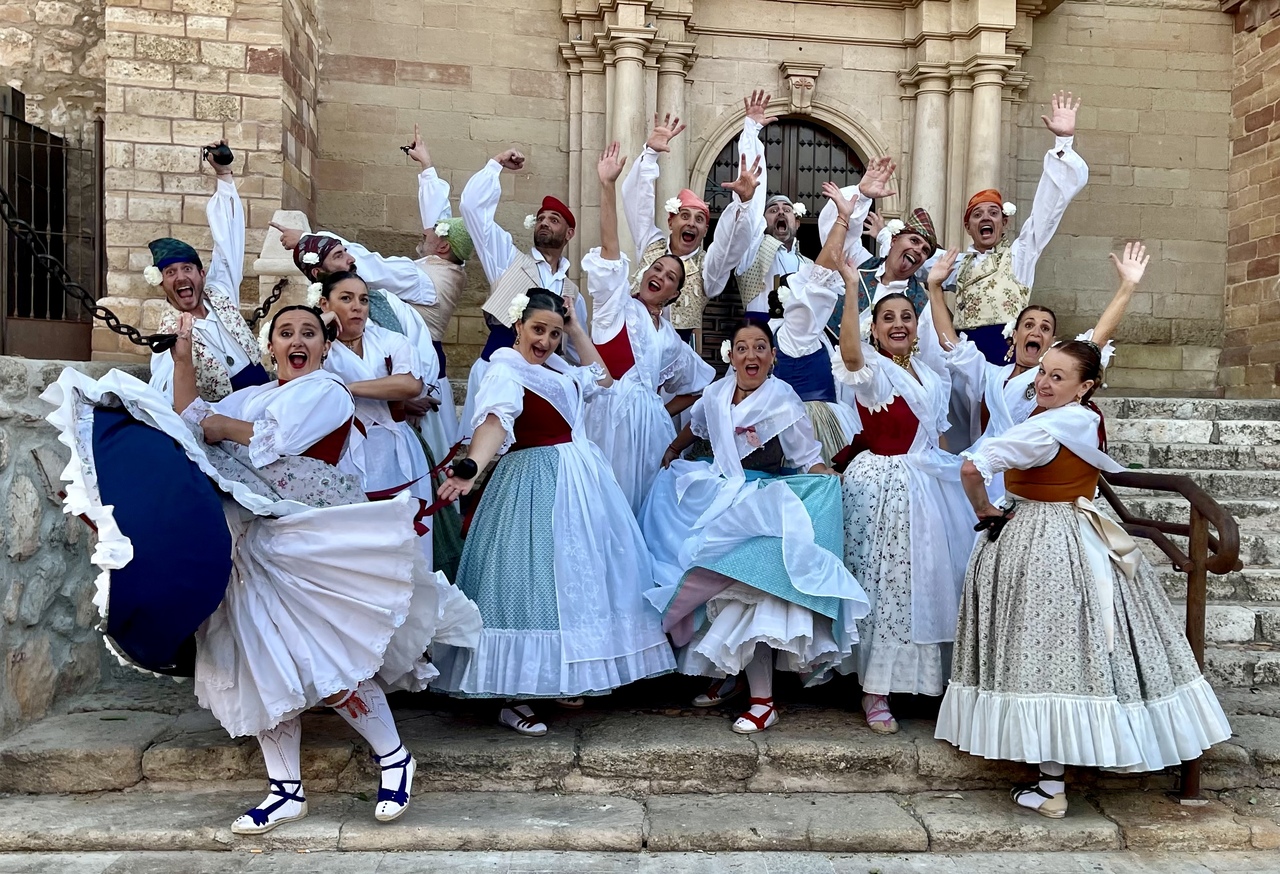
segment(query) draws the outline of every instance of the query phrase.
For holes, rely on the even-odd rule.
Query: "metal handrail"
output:
[[[1242,563],[1239,558],[1239,531],[1237,521],[1189,477],[1136,471],[1125,471],[1114,473],[1104,473],[1098,490],[1118,516],[1123,527],[1130,535],[1151,540],[1171,561],[1175,569],[1187,574],[1186,617],[1186,635],[1198,665],[1203,670],[1204,662],[1207,585],[1207,573],[1219,575],[1241,570]],[[1112,487],[1127,487],[1182,495],[1190,503],[1189,523],[1164,522],[1137,516],[1127,508]],[[1180,796],[1182,801],[1198,801],[1201,793],[1201,758],[1183,763]],[[1171,540],[1170,536],[1187,537],[1188,545],[1186,553]],[[1216,530],[1216,536],[1209,533],[1210,525]]]

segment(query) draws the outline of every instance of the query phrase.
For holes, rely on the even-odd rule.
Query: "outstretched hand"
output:
[[[833,182],[827,181],[822,184],[821,193],[834,204],[839,216],[847,221],[853,213],[856,198],[845,198],[840,187]]]
[[[615,140],[605,150],[598,161],[597,168],[599,179],[605,186],[613,186],[621,174],[626,162],[626,156],[620,154],[620,144]]]
[[[191,313],[186,312],[179,314],[176,332],[177,339],[170,353],[175,360],[190,361],[192,357],[192,334],[194,319]]]
[[[1047,116],[1042,115],[1041,119],[1050,131],[1059,137],[1071,137],[1075,135],[1077,112],[1082,102],[1070,92],[1061,91],[1054,94],[1051,100],[1051,113]]]
[[[415,123],[413,141],[407,152],[408,156],[417,162],[425,169],[432,166],[432,160],[428,149],[420,134],[420,126]]]
[[[438,499],[448,501],[454,501],[462,496],[470,493],[475,484],[475,478],[463,480],[455,476],[451,476],[437,487]]]
[[[646,142],[646,146],[656,152],[661,153],[670,151],[669,141],[686,129],[686,125],[677,117],[673,117],[670,113],[666,113],[660,121],[658,116],[655,112],[653,129]]]
[[[930,287],[936,284],[940,286],[949,276],[954,266],[960,252],[959,247],[949,249],[935,260],[928,273],[927,283]]]
[[[1136,285],[1141,281],[1150,258],[1143,243],[1139,241],[1127,243],[1122,256],[1118,258],[1115,253],[1110,253],[1109,257],[1115,267],[1121,281]]]
[[[273,221],[268,224],[281,233],[281,244],[287,250],[292,250],[296,248],[300,241],[302,234],[300,230],[287,227]]]
[[[858,187],[860,192],[867,198],[873,199],[891,196],[897,193],[891,185],[891,178],[896,169],[896,163],[887,156],[881,156],[873,159],[867,166]]]
[[[747,166],[747,156],[743,154],[740,158],[740,169],[738,177],[731,183],[722,183],[722,187],[736,194],[741,202],[746,203],[750,201],[758,185],[761,172],[761,158],[757,156],[750,167]]]
[[[744,99],[744,110],[746,116],[762,127],[777,121],[777,116],[766,116],[767,107],[772,95],[767,94],[763,89],[753,90],[750,96]]]

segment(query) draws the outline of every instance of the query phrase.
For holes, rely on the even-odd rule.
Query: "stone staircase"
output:
[[[370,809],[377,776],[363,744],[338,717],[322,708],[304,715],[303,773],[312,809],[308,818],[256,839],[231,836],[229,822],[263,796],[265,772],[254,740],[230,738],[194,700],[190,686],[119,670],[107,688],[0,742],[0,852],[266,851],[769,851],[879,854],[1133,850],[1196,851],[1280,849],[1280,553],[1280,403],[1104,399],[1116,457],[1154,471],[1188,473],[1240,519],[1245,570],[1210,580],[1208,671],[1230,716],[1236,736],[1207,753],[1203,763],[1204,804],[1184,807],[1170,797],[1178,770],[1146,775],[1118,775],[1071,769],[1072,807],[1065,820],[1050,821],[1010,804],[1006,787],[1032,775],[1026,766],[975,759],[932,737],[934,701],[905,699],[894,702],[904,730],[888,738],[868,731],[858,710],[858,687],[849,677],[806,691],[782,674],[775,689],[783,721],[763,734],[741,737],[728,730],[737,707],[698,711],[685,706],[702,684],[690,678],[666,677],[629,687],[573,713],[544,706],[551,729],[543,739],[522,738],[495,724],[492,705],[424,694],[392,696],[403,738],[419,762],[414,804],[395,825],[377,824]],[[1182,498],[1122,490],[1132,511],[1162,520],[1186,515]],[[1183,597],[1183,579],[1158,555],[1171,598]]]
[[[1180,474],[1191,477],[1237,519],[1240,531],[1240,557],[1245,567],[1240,572],[1209,577],[1206,634],[1206,673],[1216,688],[1274,688],[1280,684],[1280,402],[1183,399],[1108,398],[1098,401],[1106,414],[1110,452],[1120,463],[1153,473]],[[1181,496],[1118,488],[1117,492],[1134,514],[1162,521],[1188,521],[1188,504]],[[1162,570],[1169,598],[1180,604],[1185,597],[1186,576],[1173,570],[1167,558],[1146,541],[1143,549]]]

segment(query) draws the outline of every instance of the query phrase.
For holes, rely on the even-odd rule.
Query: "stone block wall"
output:
[[[1234,67],[1230,136],[1229,246],[1227,257],[1226,328],[1220,380],[1229,397],[1280,397],[1280,225],[1276,224],[1280,208],[1280,0],[1246,0],[1235,7],[1233,47]]]
[[[1214,392],[1223,337],[1223,295],[1227,249],[1228,131],[1231,115],[1231,20],[1214,0],[1186,0],[1174,6],[1124,2],[1071,2],[1035,20],[1034,41],[1022,64],[1033,78],[1016,113],[1016,200],[1024,217],[1031,206],[1045,151],[1053,141],[1040,120],[1054,91],[1064,88],[1083,98],[1077,147],[1091,169],[1089,184],[1069,209],[1054,240],[1038,265],[1034,297],[1061,314],[1060,335],[1072,335],[1092,327],[1116,287],[1115,274],[1106,257],[1130,239],[1144,239],[1153,261],[1118,334],[1121,350],[1107,376],[1108,386],[1119,393],[1183,395]]]
[[[0,626],[0,737],[15,725],[41,718],[54,710],[68,697],[94,689],[107,668],[109,660],[100,635],[94,629],[99,619],[93,602],[95,571],[89,561],[95,537],[81,520],[62,514],[60,476],[69,456],[44,418],[52,409],[37,397],[68,363],[0,357],[0,496]],[[104,364],[77,362],[70,365],[97,376],[109,369]]]
[[[0,73],[3,82],[26,94],[27,121],[53,131],[73,136],[84,129],[103,108],[106,46],[103,40],[104,0],[0,0]]]
[[[521,223],[548,192],[566,198],[568,129],[567,84],[558,46],[564,37],[559,0],[531,0],[518,4],[480,4],[414,0],[361,3],[320,0],[319,13],[324,26],[318,113],[321,134],[315,174],[316,200],[315,227],[341,233],[385,254],[412,256],[422,230],[416,196],[416,165],[397,148],[411,141],[414,123],[420,124],[439,173],[452,183],[454,211],[464,182],[492,156],[512,146],[529,156],[524,173],[503,173],[504,194],[496,217],[523,248],[533,242]],[[445,339],[452,373],[459,374],[479,354],[487,335],[480,309],[488,288],[478,260],[468,266],[469,284]]]

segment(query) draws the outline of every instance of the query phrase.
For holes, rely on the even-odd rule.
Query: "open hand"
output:
[[[758,186],[761,170],[761,158],[757,156],[750,167],[747,166],[747,156],[743,154],[740,158],[740,169],[738,177],[731,183],[722,183],[722,187],[736,194],[743,203],[749,202]]]
[[[927,278],[928,286],[936,285],[940,286],[949,276],[954,266],[960,252],[959,247],[949,249],[936,260],[930,269]]]
[[[744,110],[747,117],[751,119],[762,127],[777,121],[777,116],[766,116],[767,107],[772,95],[765,93],[763,89],[753,90],[750,96],[744,99]]]
[[[1136,285],[1141,281],[1150,258],[1143,243],[1139,241],[1127,243],[1122,256],[1118,258],[1115,253],[1110,253],[1109,257],[1115,267],[1121,281]]]
[[[606,149],[598,161],[597,170],[600,181],[607,186],[613,186],[621,174],[626,162],[626,156],[620,155],[620,144],[615,140]]]
[[[885,227],[886,223],[882,216],[878,213],[874,211],[870,211],[863,224],[863,233],[872,237],[873,240],[877,238],[881,230]]]
[[[470,493],[475,483],[475,477],[465,480],[452,475],[437,487],[437,493],[439,500],[454,501],[461,497]]]
[[[853,213],[855,198],[845,198],[840,187],[833,182],[827,181],[822,184],[821,193],[833,203],[839,216],[847,221]]]
[[[1058,137],[1073,137],[1076,130],[1076,116],[1081,103],[1080,98],[1074,98],[1071,92],[1057,92],[1051,98],[1051,114],[1047,116],[1042,115],[1041,119],[1048,129]]]
[[[494,160],[507,170],[516,171],[523,169],[526,158],[521,152],[513,148],[505,151],[495,156]]]
[[[273,228],[280,232],[282,246],[287,250],[292,250],[296,248],[303,234],[300,230],[295,229],[284,226],[273,221],[268,224]]]
[[[682,123],[678,117],[672,117],[670,113],[665,114],[661,120],[655,112],[653,129],[646,142],[646,146],[656,152],[661,153],[670,151],[669,141],[678,135],[686,129],[686,125]]]
[[[419,125],[415,123],[414,128],[414,136],[413,141],[407,153],[411,158],[421,165],[424,170],[432,166],[432,161],[429,150],[422,138],[420,134],[420,129]]]
[[[873,159],[867,166],[858,187],[860,192],[866,197],[872,199],[887,197],[896,194],[896,190],[891,185],[891,178],[896,169],[896,163],[887,156],[882,156]]]

